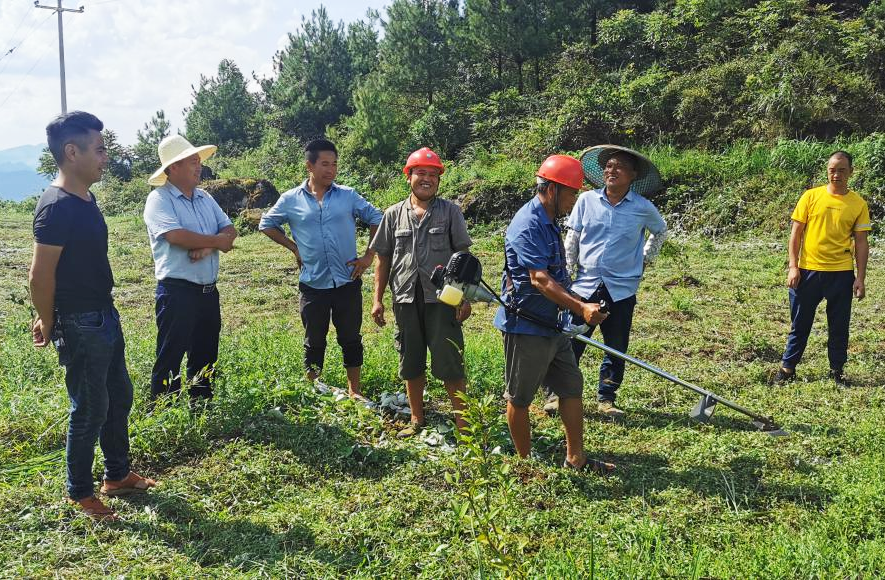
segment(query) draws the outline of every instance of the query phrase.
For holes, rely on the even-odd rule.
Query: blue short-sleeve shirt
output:
[[[571,285],[566,265],[564,248],[559,227],[551,221],[539,199],[535,196],[517,212],[506,230],[505,239],[505,271],[502,277],[501,297],[504,302],[553,324],[557,324],[558,306],[540,293],[531,283],[529,270],[546,270],[553,279],[566,289]],[[508,312],[503,307],[499,307],[494,320],[495,327],[507,333],[552,336],[558,333],[555,329],[543,327]]]
[[[159,280],[170,278],[182,279],[198,284],[208,284],[216,282],[219,269],[219,254],[217,250],[195,262],[191,262],[187,249],[169,243],[165,238],[166,232],[181,229],[205,235],[216,235],[224,228],[233,224],[211,195],[196,187],[190,199],[176,187],[168,182],[148,194],[143,216],[147,228],[155,265],[155,277]]]
[[[351,281],[352,266],[346,264],[357,258],[356,237],[356,218],[371,226],[376,226],[381,223],[382,213],[353,189],[333,183],[323,196],[321,204],[309,190],[306,179],[301,185],[282,194],[274,206],[263,215],[259,225],[260,230],[275,228],[282,230],[282,225],[288,223],[303,263],[299,281],[313,288],[326,289],[343,286]]]

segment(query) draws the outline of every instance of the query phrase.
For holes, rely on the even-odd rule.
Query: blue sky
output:
[[[86,7],[84,13],[64,15],[64,33],[68,110],[83,109],[94,113],[127,144],[135,143],[136,132],[159,108],[164,110],[174,130],[183,129],[182,110],[191,103],[192,85],[197,85],[200,75],[214,75],[220,59],[233,59],[249,79],[254,71],[259,77],[272,75],[272,55],[286,43],[287,33],[297,30],[303,17],[324,3],[333,21],[362,19],[369,8],[383,10],[390,0],[339,0],[334,2],[273,0],[67,0],[62,3],[66,8]],[[0,0],[0,149],[43,142],[45,124],[60,111],[57,18],[52,11],[34,8],[33,0]],[[41,0],[41,4],[55,4],[57,0]]]

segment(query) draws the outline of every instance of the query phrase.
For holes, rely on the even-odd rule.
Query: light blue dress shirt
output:
[[[219,251],[214,251],[209,255],[195,262],[190,261],[187,249],[169,243],[164,237],[167,232],[178,229],[182,229],[205,235],[216,235],[225,227],[232,225],[230,218],[226,215],[215,200],[206,192],[197,188],[189,200],[178,188],[168,182],[155,189],[148,195],[143,216],[147,228],[155,265],[155,277],[159,280],[170,278],[182,279],[198,284],[210,284],[216,282],[219,269]]]
[[[579,235],[578,269],[571,290],[584,298],[589,298],[603,281],[614,301],[619,301],[636,294],[643,271],[643,254],[646,230],[657,236],[666,231],[666,223],[652,203],[631,189],[617,205],[611,206],[603,189],[589,190],[579,197],[568,221],[568,226]]]
[[[306,179],[301,185],[283,193],[274,206],[263,215],[259,225],[260,230],[275,228],[282,230],[282,224],[288,223],[303,263],[299,281],[315,289],[326,289],[341,286],[350,282],[352,269],[347,263],[357,258],[356,241],[356,218],[371,226],[376,226],[381,223],[382,213],[353,189],[333,183],[323,196],[322,204],[318,203],[315,196],[309,192]]]

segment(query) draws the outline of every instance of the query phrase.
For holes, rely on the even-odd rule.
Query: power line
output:
[[[11,36],[11,43],[15,41],[13,40],[20,29],[25,19],[32,13],[30,10],[26,10],[23,14],[22,18],[19,22],[15,30]],[[8,55],[12,53],[15,48],[13,48],[6,52],[3,56],[0,56],[0,61]]]
[[[44,53],[36,59],[20,81],[6,96],[0,104],[0,109],[2,109],[12,96],[20,89],[36,67],[45,57],[47,53]],[[43,20],[29,32],[28,37],[37,28],[44,23],[56,13],[52,12]],[[25,41],[23,40],[20,45]],[[5,66],[3,70],[5,70]],[[1,69],[0,73],[2,73]]]
[[[45,57],[45,53],[35,61],[16,87],[9,93],[0,105],[1,110],[11,96],[18,91],[30,75],[39,62]]]
[[[37,23],[30,29],[26,35],[17,45],[13,47],[5,54],[0,59],[1,60],[7,56],[11,55],[14,51],[24,44],[36,30],[52,17],[53,14],[51,14],[41,21]],[[4,72],[9,65],[10,59],[0,71],[0,75]]]

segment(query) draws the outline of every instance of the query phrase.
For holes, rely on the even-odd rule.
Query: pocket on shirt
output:
[[[433,251],[445,251],[450,250],[448,231],[444,226],[430,228],[428,231],[430,242],[430,246]]]
[[[396,254],[401,254],[411,252],[412,246],[412,231],[409,229],[399,229],[394,232],[395,245],[394,249]]]

